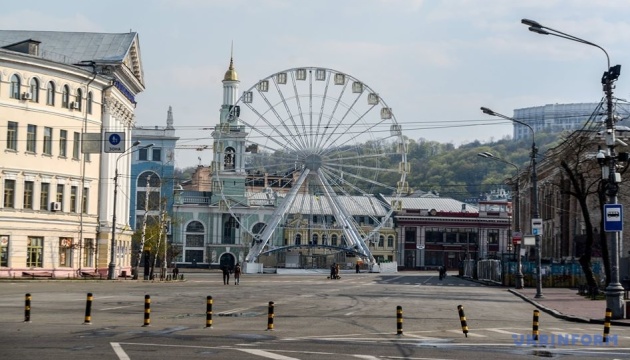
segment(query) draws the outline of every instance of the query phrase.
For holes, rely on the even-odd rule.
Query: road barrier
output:
[[[462,330],[466,337],[469,331],[468,330],[467,322],[463,307],[462,305],[458,305],[458,307],[457,307],[460,319]]]
[[[533,318],[532,333],[532,337],[534,340],[538,340],[539,338],[539,310],[534,310],[533,313]]]
[[[274,302],[272,301],[270,301],[268,305],[268,315],[267,330],[273,330],[274,328]]]
[[[150,325],[151,301],[150,295],[145,295],[144,308],[144,322],[143,327],[151,326]]]
[[[603,342],[606,343],[608,340],[608,335],[609,337],[611,323],[612,311],[610,308],[606,308],[604,324],[603,338]]]
[[[402,335],[403,333],[403,315],[402,306],[397,306],[397,313],[396,311],[397,319],[397,335]]]
[[[91,324],[91,310],[93,299],[93,294],[91,293],[87,293],[86,306],[85,311],[84,324]]]
[[[24,318],[24,322],[31,322],[30,314],[31,308],[31,295],[32,294],[28,293],[25,295],[25,299]]]
[[[206,313],[206,328],[212,328],[212,310],[213,300],[212,296],[207,296]]]

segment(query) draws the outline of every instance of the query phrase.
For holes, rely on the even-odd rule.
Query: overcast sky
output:
[[[630,0],[614,0],[324,0],[152,0],[64,1],[33,0],[26,2],[4,1],[0,14],[2,29],[100,32],[117,33],[135,31],[139,33],[146,89],[137,99],[136,121],[139,126],[165,126],[168,106],[172,106],[180,145],[211,145],[210,131],[201,129],[216,125],[222,98],[222,78],[229,64],[231,43],[234,42],[234,62],[243,91],[255,85],[257,81],[282,70],[306,66],[330,68],[353,76],[377,91],[392,109],[405,134],[411,138],[450,142],[457,146],[476,140],[485,142],[511,136],[512,123],[498,121],[480,111],[482,105],[511,117],[514,109],[556,103],[598,102],[602,98],[601,76],[606,67],[606,57],[600,49],[559,38],[531,33],[519,20],[526,18],[598,44],[610,54],[611,65],[622,64],[622,69],[615,93],[617,97],[629,99],[630,67]],[[211,151],[177,150],[176,167],[197,166],[199,156],[205,166],[211,162]]]

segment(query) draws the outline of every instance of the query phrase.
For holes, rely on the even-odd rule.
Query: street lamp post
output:
[[[520,201],[519,186],[519,167],[515,164],[506,160],[496,157],[492,153],[488,152],[477,153],[478,156],[507,164],[512,166],[516,169],[515,197],[514,210],[515,214],[513,216],[515,220],[514,223],[514,228],[515,232],[520,233],[520,206],[519,199]],[[522,289],[524,286],[523,279],[521,254],[522,240],[520,240],[517,245],[517,269],[515,285],[515,289]]]
[[[495,112],[490,109],[485,107],[481,107],[482,112],[489,115],[499,117],[525,126],[532,132],[531,158],[532,174],[531,172],[532,192],[532,202],[533,204],[531,214],[532,221],[540,218],[539,211],[538,191],[537,180],[537,173],[536,164],[537,150],[535,142],[535,131],[529,124],[505,115]],[[535,237],[536,263],[536,293],[535,298],[543,298],[542,289],[542,276],[541,253],[541,235],[536,232]]]
[[[110,262],[108,268],[108,280],[112,280],[116,279],[115,271],[116,267],[116,215],[117,199],[118,175],[118,162],[120,158],[133,152],[128,152],[141,143],[141,141],[135,141],[132,145],[120,154],[117,158],[115,164],[114,188],[113,199],[112,229],[110,249]],[[153,146],[153,144],[150,144],[136,150],[147,148]]]
[[[617,140],[615,136],[616,131],[613,113],[613,84],[618,78],[620,74],[620,65],[610,67],[610,58],[606,50],[596,44],[569,34],[544,26],[535,21],[527,19],[522,19],[521,22],[529,27],[529,31],[544,35],[551,35],[598,48],[605,54],[607,61],[607,69],[603,74],[601,81],[606,98],[607,107],[606,128],[606,137],[607,153],[603,153],[602,163],[607,164],[608,174],[602,174],[605,181],[606,179],[605,187],[608,198],[607,204],[617,204],[617,196],[621,179],[620,173],[616,172],[617,164],[617,156],[615,152],[615,147]],[[620,231],[609,231],[606,238],[611,246],[611,278],[606,289],[607,308],[611,309],[613,319],[621,319],[624,315],[623,292],[624,290],[619,281],[619,273]]]

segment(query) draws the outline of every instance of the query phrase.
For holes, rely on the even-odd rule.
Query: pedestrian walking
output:
[[[330,270],[330,274],[329,278],[332,280],[333,279],[335,279],[336,264],[334,262],[331,266]]]
[[[178,278],[179,270],[176,265],[175,266],[172,271],[174,281],[175,280],[179,279]]]
[[[356,271],[356,273],[360,273],[360,266],[358,262],[357,262],[355,267]]]
[[[235,285],[239,285],[240,281],[241,268],[239,263],[237,263],[234,269],[234,281]]]
[[[335,279],[340,279],[339,272],[339,268],[340,270],[339,264],[336,264],[335,269]]]
[[[228,285],[229,284],[230,270],[228,266],[229,265],[223,265],[222,268],[223,279],[224,285]]]

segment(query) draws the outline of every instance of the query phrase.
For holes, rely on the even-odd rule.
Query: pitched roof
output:
[[[0,30],[0,47],[4,47],[29,40],[39,41],[40,57],[53,61],[68,64],[76,64],[82,61],[120,62],[125,58],[137,36],[137,32],[121,33],[117,34],[107,33],[67,32],[43,31],[11,30]]]
[[[470,204],[466,204],[457,200],[449,198],[431,197],[418,197],[412,198],[406,197],[402,198],[384,197],[387,202],[391,204],[393,200],[402,200],[402,209],[427,210],[429,211],[434,209],[439,212],[454,212],[461,213],[464,205],[465,205],[465,212],[472,213],[478,213],[478,209]]]

